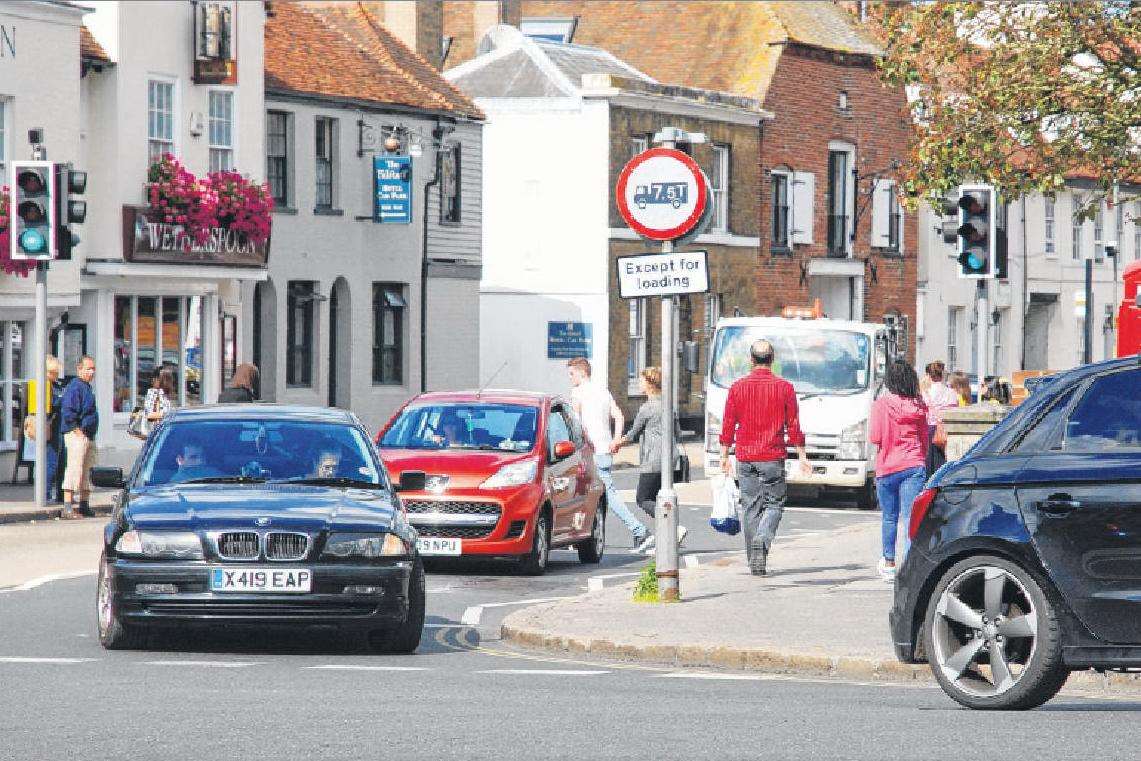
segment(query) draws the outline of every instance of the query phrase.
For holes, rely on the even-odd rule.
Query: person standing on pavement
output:
[[[934,361],[925,366],[925,378],[928,382],[927,387],[922,393],[922,398],[928,409],[928,421],[929,445],[926,465],[929,475],[938,470],[947,461],[944,449],[934,443],[936,429],[943,421],[943,415],[946,410],[958,407],[959,395],[944,382],[945,364],[941,361]]]
[[[230,385],[219,394],[217,401],[221,403],[249,403],[257,400],[257,388],[259,381],[259,372],[256,366],[250,363],[243,363],[236,368]]]
[[[886,580],[893,580],[896,572],[896,546],[899,523],[904,527],[900,559],[906,556],[909,546],[908,529],[913,502],[922,490],[927,478],[927,451],[929,442],[928,409],[920,395],[916,372],[905,360],[897,359],[888,366],[885,383],[888,392],[873,403],[870,415],[869,441],[878,446],[875,466],[877,494],[882,513],[882,555],[877,569]]]
[[[957,396],[959,407],[970,406],[972,393],[968,376],[964,373],[960,371],[956,371],[949,374],[947,381],[948,385]]]
[[[806,475],[812,473],[805,451],[805,437],[800,427],[798,403],[792,384],[771,372],[776,352],[768,340],[757,340],[750,347],[753,368],[750,373],[734,382],[729,391],[724,413],[720,441],[721,468],[725,476],[731,476],[730,446],[736,445],[737,470],[743,519],[743,532],[750,571],[754,575],[765,576],[768,555],[783,513],[786,497],[785,463],[790,445],[797,450],[800,471]]]
[[[663,442],[662,425],[661,370],[651,367],[643,370],[640,375],[640,391],[647,398],[637,412],[629,432],[617,438],[611,446],[610,453],[614,454],[623,446],[634,441],[640,441],[639,478],[636,494],[636,504],[653,519],[655,515],[656,499],[662,483],[661,457]],[[644,551],[648,553],[652,550],[655,540],[652,532],[645,541]],[[678,525],[678,543],[680,547],[687,533],[687,528]],[[675,423],[675,441],[679,439],[680,429]],[[675,446],[673,461],[677,461],[678,453]]]
[[[95,459],[95,437],[98,431],[99,417],[91,384],[95,374],[95,362],[90,356],[83,356],[77,364],[77,377],[70,382],[61,399],[61,427],[67,455],[67,465],[63,482],[64,504],[60,518],[69,519],[95,515],[89,504],[91,487],[90,471]],[[78,507],[74,501],[78,496]]]
[[[572,387],[571,396],[574,410],[582,422],[586,437],[594,451],[594,459],[599,476],[605,488],[606,505],[624,524],[632,535],[635,552],[644,551],[649,545],[650,531],[634,517],[619,494],[614,484],[612,473],[613,460],[612,447],[616,440],[615,431],[622,432],[625,418],[607,388],[591,380],[591,365],[587,359],[579,357],[567,361],[568,374]]]
[[[65,388],[60,378],[62,370],[61,362],[53,354],[46,357],[46,373],[51,397],[50,412],[47,419],[48,430],[47,449],[47,502],[52,503],[61,501],[60,488],[63,470],[66,464],[61,427],[61,404]]]

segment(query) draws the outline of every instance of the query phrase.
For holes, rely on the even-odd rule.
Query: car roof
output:
[[[215,404],[176,408],[163,422],[178,422],[228,420],[298,421],[309,422],[321,422],[351,425],[358,425],[358,420],[354,414],[342,409],[312,406],[259,403],[223,404]]]
[[[427,403],[463,403],[476,404],[480,403],[499,404],[516,404],[528,406],[541,406],[546,402],[552,402],[561,398],[559,395],[537,392],[508,389],[485,389],[483,390],[471,390],[440,392],[429,392],[418,395],[411,400],[408,405]]]
[[[1043,377],[1038,381],[1046,383],[1042,388],[1048,392],[1053,389],[1068,385],[1072,381],[1076,381],[1109,371],[1124,369],[1141,365],[1141,354],[1125,357],[1110,359],[1087,365],[1080,366],[1048,376]]]
[[[830,330],[842,330],[869,334],[886,328],[879,324],[829,318],[798,319],[775,316],[754,316],[752,317],[722,317],[717,320],[717,328],[738,326],[753,327],[794,327],[807,329]]]

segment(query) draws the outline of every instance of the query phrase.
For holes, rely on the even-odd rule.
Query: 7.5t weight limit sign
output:
[[[708,184],[704,174],[695,161],[685,153],[671,148],[653,148],[637,155],[627,163],[620,173],[616,189],[617,204],[620,213],[629,226],[645,238],[658,241],[671,241],[683,237],[700,222],[708,201]]]

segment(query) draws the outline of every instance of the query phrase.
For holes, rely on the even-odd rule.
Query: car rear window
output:
[[[482,403],[449,403],[445,404],[418,404],[407,407],[384,434],[379,444],[383,448],[420,449],[476,449],[515,452],[529,452],[534,448],[539,408],[525,405]]]

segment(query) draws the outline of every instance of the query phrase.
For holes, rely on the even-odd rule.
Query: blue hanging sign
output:
[[[548,336],[547,353],[548,359],[570,359],[578,357],[592,358],[592,324],[580,322],[556,322],[550,321],[548,325]]]
[[[374,206],[373,221],[377,223],[397,223],[410,224],[412,220],[411,197],[411,179],[412,171],[411,158],[407,156],[373,156]]]

